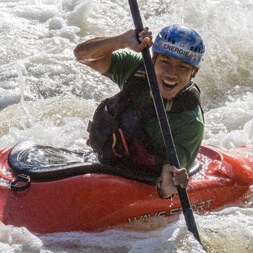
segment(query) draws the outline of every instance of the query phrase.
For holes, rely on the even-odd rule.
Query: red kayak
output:
[[[23,142],[11,148],[1,149],[0,154],[0,219],[5,225],[24,226],[32,232],[45,233],[64,231],[89,231],[100,230],[110,227],[140,221],[144,221],[151,217],[160,216],[172,216],[181,213],[181,205],[177,195],[171,200],[163,200],[158,197],[154,186],[155,178],[146,177],[140,173],[133,173],[97,163],[84,162],[83,154],[74,152],[64,149],[35,145],[29,142]],[[191,172],[190,186],[188,190],[188,194],[194,212],[202,213],[241,203],[245,201],[253,183],[253,147],[241,147],[227,151],[211,146],[202,146],[197,157],[197,164]]]

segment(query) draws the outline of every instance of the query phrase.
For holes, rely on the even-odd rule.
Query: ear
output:
[[[199,69],[197,68],[193,68],[191,76],[191,78],[194,78],[196,75]]]

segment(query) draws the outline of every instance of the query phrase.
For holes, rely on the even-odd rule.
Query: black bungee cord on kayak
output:
[[[155,185],[157,178],[152,174],[148,174],[150,171],[136,167],[134,172],[132,169],[123,168],[102,164],[97,161],[94,154],[92,152],[88,151],[84,153],[72,151],[67,149],[48,146],[38,145],[30,141],[25,141],[17,144],[12,148],[8,156],[8,164],[13,171],[16,177],[10,184],[10,188],[14,191],[23,191],[29,188],[33,182],[45,182],[57,180],[85,174],[105,174],[122,177],[128,179],[133,180],[151,185]],[[189,172],[189,176],[196,174],[202,167],[200,163],[196,161],[194,165]]]

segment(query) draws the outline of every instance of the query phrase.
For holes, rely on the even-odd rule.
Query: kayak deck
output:
[[[177,195],[171,200],[163,200],[159,198],[153,185],[124,177],[107,173],[106,168],[99,173],[85,173],[57,179],[44,180],[31,180],[31,184],[27,189],[19,191],[10,190],[10,182],[17,177],[9,166],[9,154],[11,149],[5,149],[0,152],[0,220],[7,224],[27,227],[31,232],[46,233],[64,231],[91,231],[104,229],[108,227],[139,221],[143,221],[156,216],[168,217],[181,213],[181,208],[179,199]],[[213,210],[242,201],[253,183],[253,156],[244,148],[227,152],[214,147],[202,146],[198,155],[198,160],[202,167],[199,171],[192,176],[189,183],[188,195],[194,211],[200,213]]]

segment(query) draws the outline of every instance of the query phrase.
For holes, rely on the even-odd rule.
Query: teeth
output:
[[[172,86],[174,86],[178,83],[171,83],[165,80],[162,81],[167,85]]]
[[[164,81],[164,85],[163,86],[168,89],[170,89],[174,88],[177,84],[178,83],[171,83]]]

